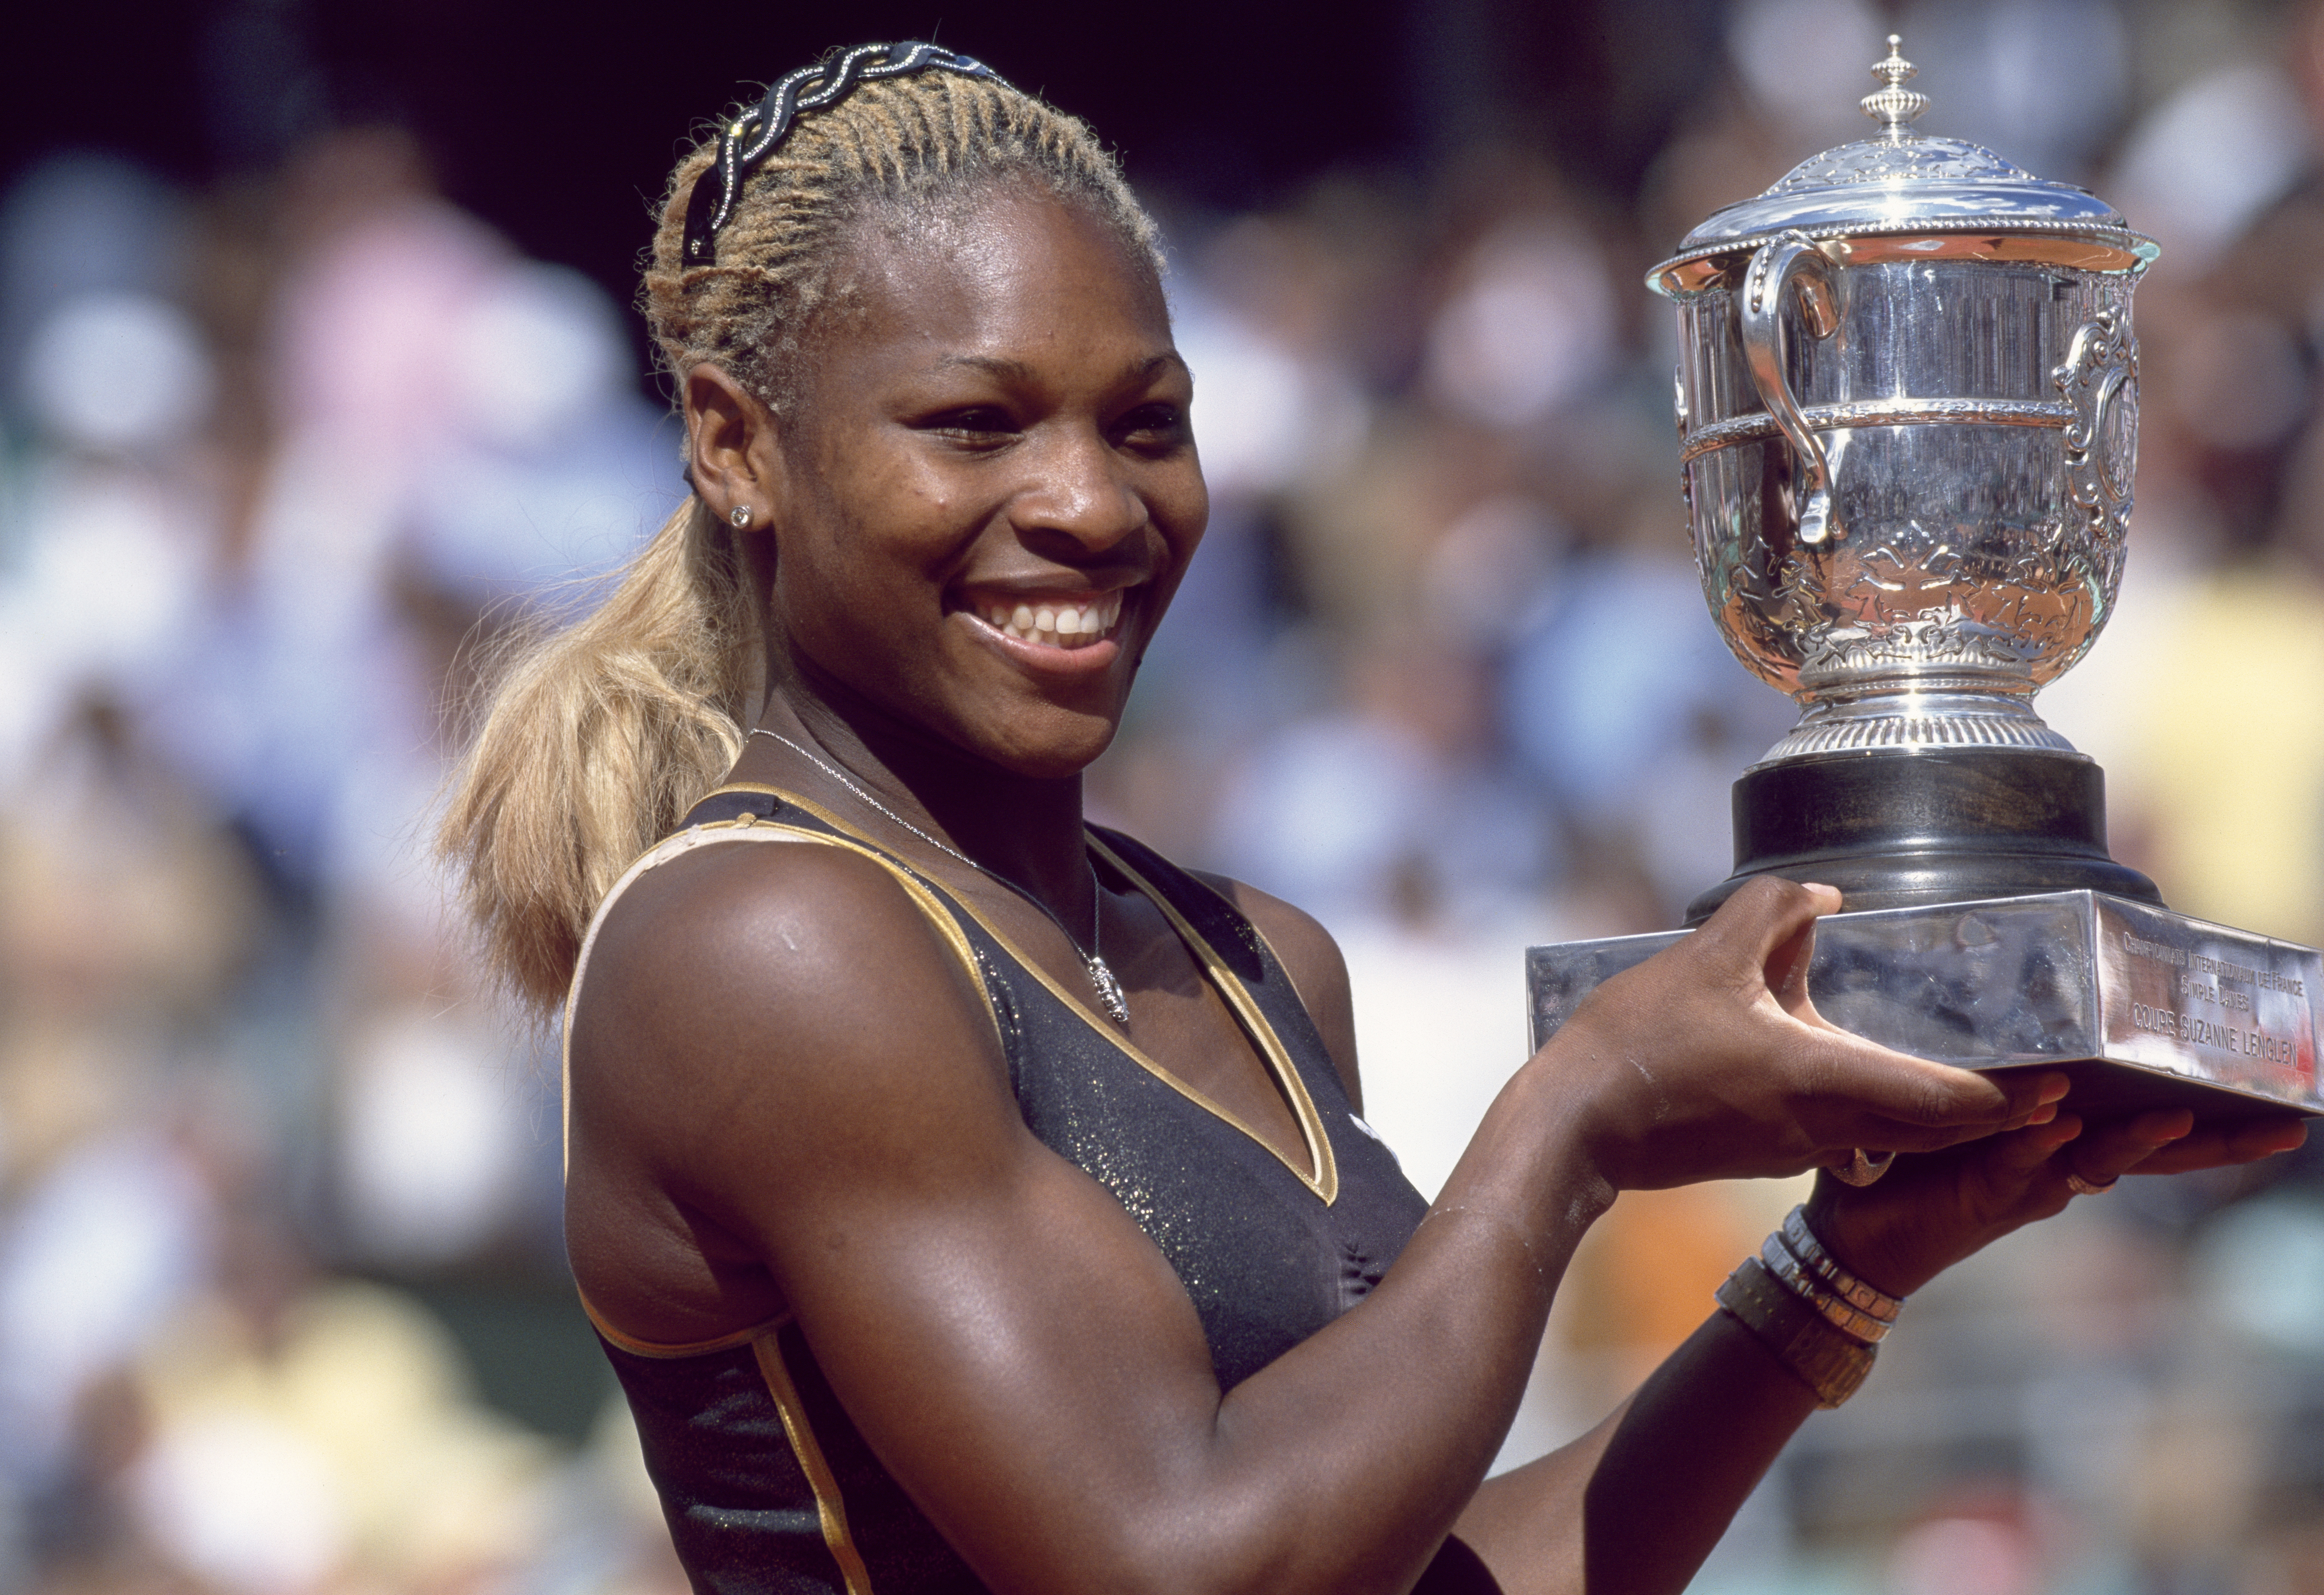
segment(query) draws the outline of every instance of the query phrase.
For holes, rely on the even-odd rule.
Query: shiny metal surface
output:
[[[1813,431],[1858,427],[1931,424],[1976,424],[2068,428],[2077,419],[2073,407],[2062,401],[1983,400],[1918,400],[1904,399],[1812,406],[1800,410],[1805,427]],[[1711,450],[1788,433],[1771,414],[1747,414],[1707,426],[1686,435],[1681,452],[1682,466]]]
[[[1950,138],[1913,136],[1899,140],[1875,138],[1837,147],[1803,163],[1762,194],[1716,213],[1688,234],[1676,255],[1655,268],[1648,283],[1665,292],[1691,286],[1673,271],[1706,258],[1746,254],[1794,229],[1817,235],[1890,235],[1941,224],[1943,232],[1996,226],[2041,240],[2033,246],[2043,251],[2082,238],[2100,244],[2122,256],[2120,269],[2134,269],[2160,253],[2153,242],[2129,229],[2120,211],[2081,189],[2039,179],[1978,145]]]
[[[2276,1106],[2324,1114],[2316,1060],[2324,954],[2102,893],[2076,890],[1966,904],[1843,914],[1819,920],[1807,984],[1819,1013],[1835,1025],[1903,1052],[1969,1068],[2064,1065],[2078,1080],[2068,1103],[2089,1113],[2185,1103],[2205,1117],[2229,1118]],[[1597,985],[1692,933],[1677,932],[1533,947],[1526,957],[1535,1046],[1546,1041]]]
[[[1881,125],[1876,136],[1835,147],[1803,161],[1765,192],[1718,211],[1687,235],[1677,255],[1649,272],[1648,286],[1676,298],[1720,285],[1759,246],[1794,229],[1816,240],[1886,238],[1909,248],[1915,233],[1937,238],[1966,233],[1970,240],[1995,227],[2015,237],[2006,257],[2066,263],[2087,269],[2140,271],[2159,253],[2152,240],[2130,231],[2120,212],[2080,187],[2042,179],[1982,146],[1960,139],[1915,134],[1909,125],[1928,108],[1928,97],[1901,88],[1916,71],[1890,36],[1890,55],[1871,69],[1885,87],[1858,102],[1865,114]]]
[[[1806,236],[1794,231],[1764,246],[1755,253],[1737,304],[1737,328],[1755,391],[1790,446],[1799,464],[1797,535],[1803,544],[1821,545],[1842,530],[1832,520],[1830,462],[1820,438],[1809,427],[1784,370],[1788,351],[1783,307],[1788,295],[1797,296],[1799,332],[1815,338],[1831,337],[1840,324],[1834,305],[1831,259]]]
[[[1803,223],[1781,231],[1801,233],[1851,263],[1923,259],[1975,259],[2066,265],[2086,270],[2137,273],[2160,256],[2159,245],[2138,234],[2092,227],[2080,223],[2012,217],[2001,231],[1991,218],[1974,216],[1948,218],[1911,216],[1884,222]],[[1735,244],[1717,243],[1664,262],[1649,274],[1646,285],[1666,297],[1679,301],[1711,288],[1731,284],[1748,267],[1753,252],[1775,234],[1765,234]]]
[[[1804,162],[1766,193],[1711,217],[1653,280],[1677,301],[1682,484],[1706,598],[1722,634],[1745,666],[1801,703],[1802,721],[1761,762],[1858,750],[1992,746],[2073,751],[2034,713],[2032,695],[2086,653],[2109,616],[2120,580],[2135,456],[2137,361],[2129,297],[2153,247],[2124,229],[2120,215],[2079,189],[2046,182],[1974,145],[1913,134],[1904,125],[1927,102],[1900,87],[1912,71],[1893,45],[1866,107],[1885,132]]]

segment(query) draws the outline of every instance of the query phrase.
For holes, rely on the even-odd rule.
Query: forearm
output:
[[[1571,1445],[1486,1483],[1458,1523],[1459,1531],[1487,1562],[1508,1595],[1637,1595],[1683,1590],[1784,1445],[1816,1406],[1816,1396],[1752,1333],[1723,1313],[1714,1313],[1607,1422]]]
[[[1582,1507],[1584,1589],[1593,1595],[1683,1590],[1784,1446],[1817,1406],[1817,1397],[1762,1341],[1725,1313],[1714,1313],[1648,1380],[1620,1420],[1588,1484]]]
[[[1265,1588],[1400,1589],[1399,1572],[1416,1574],[1469,1500],[1504,1437],[1536,1357],[1551,1298],[1581,1234],[1611,1197],[1540,1078],[1519,1078],[1496,1104],[1440,1199],[1371,1298],[1224,1397],[1205,1471],[1216,1498],[1234,1503],[1230,1520],[1249,1524],[1256,1559],[1294,1547],[1296,1566],[1271,1563]]]

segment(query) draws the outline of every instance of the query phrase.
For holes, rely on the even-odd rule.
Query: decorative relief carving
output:
[[[1825,152],[1795,168],[1764,193],[1770,195],[1848,184],[1911,180],[1993,180],[2037,182],[2033,174],[1982,146],[1950,137],[1918,137],[1897,140],[1874,138],[1844,144]]]
[[[2051,379],[2074,413],[2065,435],[2070,495],[2089,535],[2117,549],[2126,535],[2135,456],[2137,345],[2118,311],[2103,309],[2074,333],[2066,360],[2053,370]]]
[[[1964,747],[2003,747],[2072,751],[2070,742],[2036,718],[1987,715],[1899,715],[1888,717],[1808,723],[1795,727],[1765,754],[1762,762],[1822,753],[1886,748]]]
[[[2135,441],[2137,355],[2123,288],[2077,274],[2078,304],[2048,320],[2011,398],[1886,397],[1804,406],[1795,419],[1829,458],[1835,520],[1845,514],[1856,535],[1812,542],[1802,501],[1809,486],[1793,437],[1767,412],[1707,419],[1704,386],[1684,394],[1682,476],[1707,595],[1722,634],[1748,668],[1800,698],[1807,715],[1780,757],[1821,749],[1899,745],[2067,746],[2031,712],[2031,694],[2081,659],[2109,617],[2122,573]],[[1749,392],[1747,364],[1729,350],[1721,391]],[[1905,369],[1891,391],[1908,394],[1938,372]],[[1844,716],[1821,706],[1852,705]]]

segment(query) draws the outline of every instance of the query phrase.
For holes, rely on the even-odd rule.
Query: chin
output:
[[[1077,724],[1063,725],[1054,724],[1021,729],[1029,734],[983,738],[971,746],[973,751],[1011,773],[1030,779],[1063,779],[1077,776],[1106,751],[1118,731],[1118,719],[1074,715],[1059,716]]]

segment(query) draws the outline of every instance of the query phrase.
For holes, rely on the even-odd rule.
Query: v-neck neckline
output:
[[[1084,826],[1084,842],[1112,869],[1146,898],[1164,917],[1229,1010],[1291,1108],[1310,1162],[1305,1168],[1241,1117],[1153,1058],[1090,1008],[1085,1000],[1058,982],[974,905],[923,870],[912,871],[976,922],[1006,953],[1088,1027],[1156,1078],[1244,1136],[1277,1159],[1327,1207],[1335,1203],[1339,1182],[1333,1148],[1321,1113],[1297,1066],[1247,987],[1210,943],[1144,875]],[[896,854],[854,824],[792,792],[766,784],[735,782],[721,786],[705,797],[740,792],[765,795],[793,805],[847,836],[892,858]]]

